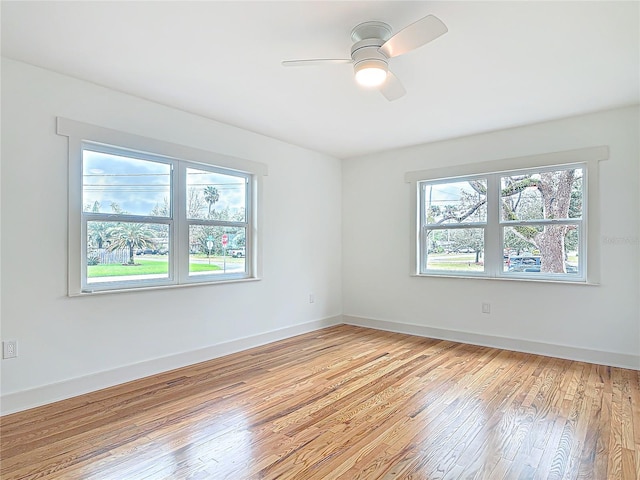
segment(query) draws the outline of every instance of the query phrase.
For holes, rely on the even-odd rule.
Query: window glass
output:
[[[168,251],[169,226],[165,224],[101,221],[87,221],[87,283],[92,284],[108,282],[125,282],[168,278],[169,274]]]
[[[487,215],[486,199],[487,185],[485,178],[466,181],[457,181],[437,183],[429,183],[424,186],[424,195],[426,223],[431,224],[470,222],[485,222]]]
[[[170,217],[171,165],[164,163],[83,149],[83,180],[82,197],[83,211],[90,213],[110,213],[136,215]]]
[[[429,231],[427,236],[428,246],[427,244],[426,270],[444,270],[450,272],[484,272],[483,254],[484,250],[484,228],[456,228],[454,229],[438,229]]]
[[[245,248],[246,228],[241,227],[200,225],[190,225],[189,230],[190,258],[189,263],[189,275],[224,275],[245,272],[245,264],[246,252]]]
[[[517,221],[526,220],[582,218],[582,168],[572,168],[570,169],[556,170],[537,173],[515,174],[501,177],[501,217],[503,221]]]
[[[207,219],[241,221],[246,221],[246,177],[238,176],[191,168],[187,168],[187,219]]]
[[[578,225],[560,225],[528,226],[504,228],[504,257],[503,271],[512,274],[530,274],[534,276],[538,274],[563,274],[578,275],[581,269],[579,253],[579,240]],[[536,242],[526,239],[541,236],[550,239],[547,246],[541,248]]]

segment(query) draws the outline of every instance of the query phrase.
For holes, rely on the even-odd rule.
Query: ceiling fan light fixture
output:
[[[376,59],[368,59],[370,60],[365,60],[358,63],[354,66],[356,82],[360,85],[366,87],[377,87],[383,84],[387,78],[388,68],[386,62]]]
[[[396,76],[388,70],[388,63],[390,59],[399,56],[416,49],[434,40],[448,31],[446,25],[439,19],[432,15],[427,15],[394,34],[390,26],[384,22],[374,21],[369,21],[358,24],[351,32],[351,38],[354,43],[351,47],[351,59],[315,59],[282,61],[282,66],[314,65],[330,63],[350,63],[354,65],[355,80],[359,85],[369,88],[376,88],[388,101],[394,101],[406,94],[406,91]]]

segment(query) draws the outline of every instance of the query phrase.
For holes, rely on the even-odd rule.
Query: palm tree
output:
[[[108,249],[110,251],[127,248],[129,251],[129,265],[134,265],[134,252],[136,248],[153,247],[154,233],[146,224],[140,223],[123,223],[118,224],[109,230],[109,237],[111,242]]]
[[[219,193],[216,187],[211,186],[207,186],[204,190],[204,198],[206,202],[207,202],[209,206],[208,211],[209,216],[211,216],[211,211],[212,207],[219,199]]]
[[[104,245],[108,239],[108,233],[109,227],[107,222],[101,222],[91,221],[87,222],[88,238],[92,244],[96,246],[98,249],[102,249]]]
[[[200,211],[203,206],[203,201],[198,190],[195,188],[188,188],[187,205],[187,218],[192,219],[202,218],[200,215]]]

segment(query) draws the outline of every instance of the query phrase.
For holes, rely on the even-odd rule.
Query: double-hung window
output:
[[[467,166],[406,174],[407,180],[415,184],[416,225],[413,243],[415,274],[430,275],[582,282],[596,282],[598,251],[596,241],[598,218],[590,209],[596,198],[598,161],[608,157],[606,146]]]
[[[423,245],[421,273],[427,273],[433,271],[455,273],[476,273],[484,271],[483,255],[485,248],[485,238],[487,223],[487,177],[464,177],[420,182],[421,201],[422,233],[421,245]]]
[[[261,164],[113,131],[64,119],[58,119],[58,132],[69,137],[70,191],[69,198],[69,295],[97,292],[253,279],[258,277],[257,193],[260,176],[266,174],[266,168]]]

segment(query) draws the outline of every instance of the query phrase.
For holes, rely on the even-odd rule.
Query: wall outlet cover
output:
[[[3,341],[2,343],[3,349],[3,357],[4,359],[13,358],[17,357],[17,341]]]

